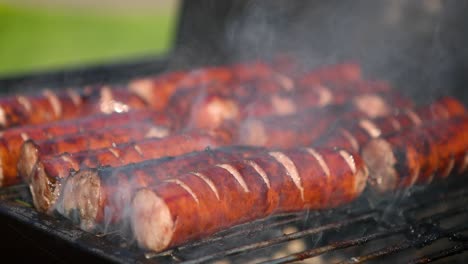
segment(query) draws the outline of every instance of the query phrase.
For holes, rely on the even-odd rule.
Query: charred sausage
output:
[[[71,171],[76,171],[86,168],[97,168],[103,166],[110,166],[115,167],[168,156],[175,156],[180,155],[194,151],[201,151],[206,148],[216,148],[229,143],[231,139],[219,133],[192,132],[188,133],[171,135],[164,138],[151,138],[129,143],[125,143],[110,147],[92,151],[88,150],[74,153],[64,153],[60,155],[52,155],[39,158],[33,168],[31,176],[27,178],[33,198],[34,204],[37,210],[44,212],[48,212],[50,208],[53,208],[56,200],[61,190],[60,185],[63,180],[70,175]]]
[[[71,152],[76,152],[101,148],[110,147],[116,144],[127,142],[131,140],[140,140],[146,138],[159,138],[167,136],[171,131],[166,127],[146,124],[135,124],[128,126],[109,127],[101,130],[84,133],[75,134],[71,134],[52,139],[39,141],[28,140],[22,145],[21,150],[17,164],[17,173],[8,176],[23,179],[29,182],[28,178],[30,177],[32,169],[41,156]],[[10,164],[2,164],[4,168],[8,168],[8,171],[15,171],[16,165],[12,163]],[[2,152],[1,155],[8,155],[8,153]]]
[[[417,183],[429,183],[435,178],[440,178],[447,177],[450,173],[461,171],[465,165],[465,154],[468,148],[468,119],[465,115],[445,120],[435,121],[416,128],[406,130],[381,138],[372,140],[363,148],[362,155],[369,167],[370,173],[370,177],[369,182],[374,189],[380,191],[389,191],[397,189],[410,187]]]
[[[89,87],[79,90],[78,89],[61,92],[57,92],[49,90],[45,90],[40,94],[11,95],[0,99],[0,128],[6,128],[20,125],[31,124],[38,124],[58,120],[74,118],[91,114],[101,113],[126,112],[132,109],[138,109],[147,107],[140,97],[125,89],[119,88],[112,89],[104,86],[105,87]]]
[[[214,150],[207,150],[174,157],[151,160],[125,166],[112,168],[88,169],[82,170],[67,178],[56,194],[61,191],[58,201],[54,196],[55,208],[62,214],[69,218],[78,217],[83,229],[90,230],[101,227],[104,222],[111,223],[120,223],[130,202],[131,194],[136,189],[157,183],[173,175],[177,175],[181,173],[200,169],[217,163],[246,158],[265,151],[261,148],[233,146],[225,147]],[[54,209],[54,204],[49,203],[49,213]],[[93,193],[88,193],[90,186],[95,186]],[[72,214],[78,211],[78,215]]]
[[[168,114],[162,114],[154,111],[146,110],[135,110],[127,113],[117,114],[103,114],[87,117],[80,119],[74,119],[54,122],[46,124],[32,125],[10,128],[4,131],[0,138],[1,166],[0,175],[0,186],[7,186],[18,182],[16,175],[16,164],[19,158],[21,147],[23,143],[29,139],[37,141],[51,139],[68,134],[72,134],[85,133],[94,130],[98,130],[107,127],[125,125],[129,126],[134,124],[147,123],[174,129],[177,125],[173,123],[175,119],[171,118]]]
[[[270,151],[268,154],[243,160],[220,164],[193,173],[189,173],[170,178],[157,185],[139,190],[132,200],[130,212],[130,221],[133,232],[139,245],[148,249],[159,251],[211,234],[234,225],[266,217],[274,213],[298,211],[308,209],[329,208],[352,200],[358,196],[364,188],[367,177],[367,169],[359,156],[342,150],[319,150],[310,152],[306,150]]]
[[[444,97],[430,104],[422,106],[413,110],[409,109],[400,109],[391,115],[373,119],[360,118],[360,120],[351,122],[347,121],[338,124],[315,143],[316,146],[329,147],[338,147],[347,149],[353,151],[360,151],[362,145],[374,138],[391,134],[409,127],[418,126],[431,121],[445,119],[466,114],[466,108],[457,100],[450,97]]]

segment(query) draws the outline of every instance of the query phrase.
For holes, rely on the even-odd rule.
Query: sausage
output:
[[[253,96],[247,100],[240,99],[232,96],[221,95],[216,93],[203,93],[198,97],[193,98],[189,101],[187,96],[174,103],[178,116],[188,116],[187,124],[189,128],[208,129],[218,127],[226,121],[239,123],[248,118],[258,118],[275,115],[288,115],[297,113],[305,110],[309,108],[320,108],[329,105],[335,105],[346,104],[351,105],[356,109],[370,117],[376,117],[390,114],[395,107],[409,107],[413,104],[408,100],[393,92],[381,94],[373,94],[346,93],[336,97],[332,94],[317,92],[314,87],[303,93],[297,94],[260,94]],[[324,87],[317,86],[318,90]]]
[[[58,120],[68,119],[91,114],[100,113],[125,112],[131,109],[137,109],[146,107],[146,104],[137,96],[124,89],[113,89],[105,87],[89,87],[79,90],[79,89],[63,91],[57,91],[45,90],[38,94],[12,95],[0,99],[0,128],[6,128],[20,125],[31,124],[38,124]]]
[[[462,103],[454,98],[448,97],[443,97],[432,103],[417,108],[413,110],[409,109],[399,109],[391,115],[373,119],[363,118],[357,121],[345,121],[335,125],[335,127],[315,142],[315,146],[328,147],[338,147],[347,149],[351,151],[360,151],[361,146],[373,138],[388,135],[406,128],[423,124],[430,121],[445,119],[466,114],[466,110]]]
[[[252,119],[248,119],[242,122],[239,129],[237,143],[243,145],[248,145],[285,148],[310,145],[339,120],[355,118],[366,116],[352,107],[336,106],[333,105],[322,108],[312,108],[299,113],[281,116],[269,116],[262,118]]]
[[[204,151],[195,152],[179,156],[145,161],[120,167],[111,167],[96,169],[84,169],[65,179],[59,192],[55,199],[55,207],[50,203],[49,213],[55,209],[61,214],[70,218],[78,217],[82,228],[90,231],[99,227],[106,223],[118,224],[122,221],[130,202],[131,194],[136,189],[158,183],[172,175],[176,175],[184,172],[195,171],[220,162],[226,162],[238,159],[242,159],[266,151],[262,148],[234,146],[222,147],[215,150],[208,149]],[[93,193],[88,193],[90,186],[95,186]],[[79,215],[74,215],[75,211]]]
[[[17,165],[17,173],[19,178],[24,179],[27,183],[33,168],[36,163],[42,156],[70,152],[76,152],[101,148],[110,147],[116,144],[127,142],[131,140],[140,140],[146,138],[159,138],[167,136],[170,132],[168,128],[163,126],[159,126],[141,123],[128,126],[109,127],[98,131],[90,131],[85,133],[71,134],[52,139],[38,141],[28,140],[22,145]],[[15,163],[11,164],[2,164],[4,168],[8,167],[10,171],[15,171],[12,167],[16,167]],[[0,153],[3,155],[8,155],[8,153]],[[15,177],[16,173],[11,176],[9,177]]]
[[[460,172],[464,166],[465,154],[468,148],[468,116],[460,116],[449,119],[434,121],[412,129],[408,129],[388,136],[372,140],[363,148],[362,152],[363,158],[369,166],[370,176],[369,180],[372,188],[380,192],[391,191],[400,188],[405,188],[410,187],[417,183],[425,184],[430,182],[434,179],[447,177],[451,173]]]
[[[150,250],[160,251],[209,235],[226,228],[239,224],[263,218],[275,213],[327,208],[351,201],[361,193],[365,186],[368,173],[365,164],[359,156],[342,150],[310,150],[271,151],[266,154],[243,160],[220,164],[200,170],[196,173],[188,173],[165,180],[161,183],[137,191],[132,201],[129,216],[132,230],[139,245]]]
[[[180,92],[186,90],[191,90],[212,84],[225,85],[223,84],[245,82],[250,80],[270,77],[275,71],[267,64],[260,62],[253,62],[251,63],[217,67],[209,67],[197,69],[185,72],[177,72],[164,74],[159,76],[140,79],[130,82],[129,86],[130,90],[141,96],[150,105],[157,110],[164,110],[170,105],[169,100],[176,92]]]
[[[145,139],[134,142],[120,144],[113,147],[98,149],[91,151],[88,150],[74,153],[64,153],[60,155],[53,155],[41,157],[37,161],[27,182],[33,195],[33,201],[36,209],[42,212],[48,212],[50,208],[53,208],[61,189],[60,185],[63,180],[70,175],[72,171],[77,171],[84,168],[97,168],[103,166],[110,166],[115,167],[168,156],[175,156],[194,151],[200,151],[207,148],[216,148],[229,143],[230,139],[220,133],[191,132],[187,133],[170,135],[164,138],[155,138]]]
[[[0,99],[0,128],[5,128],[30,123],[39,123],[52,120],[57,120],[63,116],[65,118],[78,115],[80,112],[81,101],[77,94],[70,90],[56,94],[55,92],[48,90],[44,90],[41,94],[31,95],[12,95]]]
[[[37,141],[42,140],[51,139],[68,134],[74,134],[81,133],[92,130],[98,130],[104,127],[126,125],[138,124],[142,122],[171,128],[171,130],[175,129],[174,119],[167,114],[163,114],[149,110],[135,110],[127,113],[117,114],[119,113],[109,114],[101,114],[78,119],[65,120],[44,124],[36,125],[32,125],[10,128],[2,132],[0,139],[0,156],[2,167],[0,171],[0,186],[6,186],[17,183],[19,179],[16,176],[16,164],[19,158],[21,147],[24,142],[29,139]]]
[[[324,66],[320,68],[315,69],[300,76],[298,82],[299,86],[308,86],[313,84],[317,84],[325,82],[342,83],[347,83],[362,80],[362,72],[361,68],[358,64],[350,62],[346,62],[348,63],[343,63]]]

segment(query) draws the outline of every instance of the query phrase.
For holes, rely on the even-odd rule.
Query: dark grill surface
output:
[[[121,234],[112,231],[97,235],[84,232],[76,228],[67,219],[58,219],[40,214],[28,205],[30,200],[26,186],[16,186],[0,190],[0,214],[26,224],[50,235],[60,241],[66,241],[86,254],[100,257],[113,262],[172,263],[170,262],[201,263],[222,260],[234,263],[286,263],[305,259],[311,263],[359,263],[368,261],[406,263],[427,263],[435,261],[462,262],[468,259],[468,254],[463,254],[468,248],[467,232],[468,228],[468,189],[462,178],[455,178],[450,181],[386,197],[380,196],[367,192],[358,200],[347,206],[327,211],[277,215],[268,219],[235,227],[204,240],[198,241],[161,253],[145,252],[137,248],[135,243]]]

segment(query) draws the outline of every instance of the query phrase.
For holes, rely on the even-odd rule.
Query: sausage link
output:
[[[159,251],[205,236],[235,225],[267,217],[274,213],[326,208],[354,199],[363,191],[367,177],[367,170],[362,160],[357,155],[342,151],[317,151],[331,170],[329,175],[325,176],[321,171],[312,170],[311,166],[319,166],[307,151],[300,150],[293,150],[282,152],[273,152],[249,159],[258,163],[269,179],[269,185],[257,170],[243,161],[236,161],[205,168],[197,173],[204,175],[213,183],[216,192],[202,179],[191,173],[180,175],[148,188],[140,189],[133,197],[130,212],[130,221],[133,232],[139,245],[148,249]],[[340,197],[334,197],[327,191],[335,189],[335,184],[346,188],[347,195]],[[331,188],[322,188],[326,185]]]
[[[422,106],[413,110],[409,109],[399,110],[391,115],[373,119],[361,119],[357,121],[347,121],[337,124],[335,128],[327,133],[318,140],[315,145],[325,147],[339,147],[354,151],[360,151],[361,146],[373,138],[387,135],[404,129],[409,127],[418,126],[427,122],[445,119],[466,114],[466,108],[457,100],[450,97],[444,97],[430,104]]]
[[[81,119],[74,119],[38,125],[32,125],[10,128],[2,132],[0,139],[0,158],[1,162],[0,179],[0,186],[8,186],[17,183],[19,179],[16,175],[16,164],[19,158],[22,144],[29,139],[36,141],[51,139],[69,134],[73,134],[84,133],[95,130],[99,130],[105,127],[112,127],[124,125],[128,126],[136,124],[145,123],[168,127],[172,130],[176,125],[171,117],[167,114],[162,114],[154,111],[146,110],[135,110],[127,113],[117,114],[117,113],[108,115],[104,114],[86,117]]]
[[[256,79],[266,78],[272,75],[274,71],[269,65],[261,62],[252,62],[252,63],[215,67],[208,67],[185,72],[180,72],[168,73],[163,75],[132,81],[129,85],[131,90],[141,97],[156,110],[165,110],[170,104],[170,98],[176,93],[187,90],[192,91],[196,88],[198,88],[213,84],[222,85],[250,81]]]
[[[113,167],[126,165],[132,163],[142,162],[146,160],[155,159],[167,156],[175,156],[180,155],[194,151],[201,151],[207,148],[216,148],[229,143],[229,140],[222,135],[199,132],[193,132],[181,134],[171,135],[164,138],[153,138],[141,140],[135,142],[119,144],[114,147],[93,150],[93,151],[88,150],[74,153],[64,153],[60,155],[52,155],[40,157],[34,166],[31,176],[28,177],[30,189],[33,194],[33,199],[36,209],[42,212],[48,212],[50,208],[53,208],[61,189],[60,185],[64,179],[70,175],[72,171],[76,171],[86,168],[97,168],[103,166],[111,166]]]
[[[46,90],[39,94],[12,95],[0,99],[0,128],[6,128],[20,125],[31,124],[38,124],[53,121],[74,118],[86,115],[100,113],[125,112],[131,109],[136,109],[146,107],[146,105],[140,98],[129,91],[121,88],[112,89],[109,87],[87,87],[80,90],[56,91]]]
[[[216,128],[226,121],[238,123],[249,118],[258,118],[275,115],[281,116],[295,114],[310,108],[321,108],[328,105],[341,105],[346,104],[370,117],[376,117],[390,114],[395,107],[410,107],[412,102],[392,92],[385,94],[371,94],[347,93],[347,95],[335,98],[331,93],[325,102],[320,94],[316,92],[315,87],[300,94],[284,94],[280,93],[255,96],[248,100],[241,100],[235,97],[226,96],[215,93],[203,93],[195,100],[189,102],[186,96],[174,104],[179,106],[174,108],[178,115],[188,117],[187,123],[190,128],[199,128],[203,129]]]
[[[81,151],[90,150],[114,146],[115,144],[124,143],[133,140],[140,140],[146,138],[158,138],[167,136],[170,131],[167,127],[145,124],[141,123],[128,126],[109,127],[101,130],[84,133],[75,134],[71,134],[52,139],[39,141],[28,140],[22,145],[20,154],[17,162],[17,171],[18,177],[22,178],[28,183],[33,168],[37,161],[43,156],[68,152],[72,153]],[[1,164],[5,167],[16,167],[14,164]]]
[[[65,179],[61,187],[56,184],[57,188],[51,191],[51,195],[37,200],[46,202],[40,204],[39,208],[48,209],[49,213],[55,209],[62,214],[68,217],[74,217],[71,212],[78,212],[82,228],[89,230],[98,227],[105,220],[114,223],[121,221],[124,214],[123,210],[128,207],[130,200],[130,195],[135,189],[148,186],[157,183],[174,175],[190,171],[197,171],[205,167],[219,163],[223,163],[248,157],[266,151],[260,148],[232,146],[230,147],[222,147],[215,150],[208,149],[204,151],[195,152],[179,156],[145,161],[120,167],[111,167],[96,169],[83,169]],[[88,189],[88,183],[98,187],[89,195],[83,195]],[[47,192],[39,192],[40,196]]]
[[[269,147],[276,147],[285,148],[310,145],[334,124],[339,120],[346,119],[356,118],[365,116],[361,112],[357,111],[351,107],[333,106],[328,106],[323,108],[314,108],[295,114],[280,116],[271,116],[254,119],[248,119],[242,122],[240,126],[236,142],[242,145],[249,145]]]
[[[465,115],[449,119],[431,122],[415,128],[406,130],[381,138],[372,140],[363,148],[362,155],[369,167],[370,173],[370,183],[372,187],[379,191],[389,191],[397,189],[410,187],[417,183],[428,183],[432,181],[434,177],[439,178],[447,177],[451,172],[458,172],[464,163],[466,150],[468,149],[468,119]]]

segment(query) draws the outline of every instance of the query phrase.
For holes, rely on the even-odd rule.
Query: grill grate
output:
[[[74,227],[68,220],[40,215],[27,205],[30,199],[26,186],[20,185],[0,190],[0,213],[79,247],[85,252],[102,257],[110,261],[123,263],[137,261],[144,263],[169,263],[173,262],[192,263],[203,263],[224,260],[230,262],[288,263],[300,260],[306,260],[312,263],[331,262],[335,263],[390,262],[428,263],[443,259],[451,262],[464,260],[468,254],[461,254],[468,251],[468,189],[462,178],[456,178],[448,182],[401,193],[396,196],[381,197],[368,191],[358,200],[347,206],[332,210],[277,215],[268,219],[241,225],[219,233],[209,238],[191,243],[161,253],[145,252],[138,249],[134,242],[117,232],[94,235],[82,231]]]

